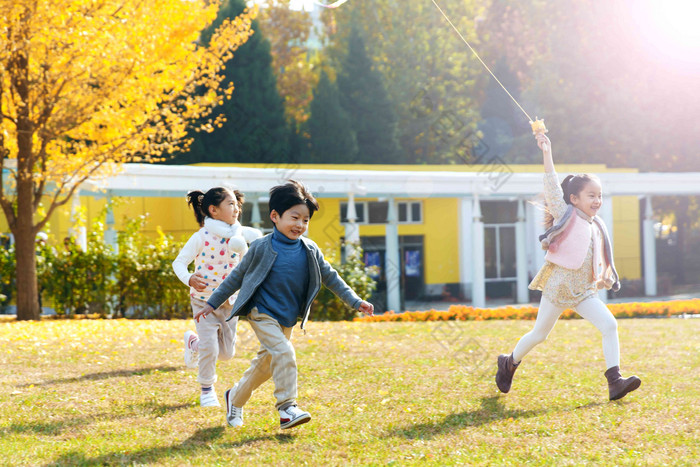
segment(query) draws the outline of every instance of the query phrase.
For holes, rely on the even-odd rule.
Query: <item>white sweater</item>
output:
[[[204,222],[204,226],[220,237],[229,238],[229,250],[239,253],[242,257],[248,250],[247,243],[251,242],[255,239],[262,236],[262,232],[257,229],[242,226],[237,222],[231,225],[224,222],[207,217]],[[193,273],[189,272],[188,267],[202,251],[204,246],[202,238],[197,230],[185,244],[172,264],[173,270],[181,282],[189,287],[189,281]]]

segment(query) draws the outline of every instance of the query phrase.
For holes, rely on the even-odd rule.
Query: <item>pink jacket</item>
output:
[[[604,249],[600,251],[599,241],[594,243],[593,275],[600,288],[612,289],[616,291],[620,288],[619,277],[614,265],[611,243],[604,222],[597,215],[592,219],[584,213],[569,204],[566,212],[559,222],[548,229],[540,238],[543,249],[548,250],[544,258],[548,261],[567,269],[576,270],[583,266],[593,234],[593,228],[599,228],[603,239]],[[602,270],[598,270],[597,265],[601,256],[605,263]]]

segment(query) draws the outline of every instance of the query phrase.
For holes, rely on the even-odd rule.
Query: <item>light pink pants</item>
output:
[[[199,340],[198,382],[203,386],[209,386],[217,382],[216,365],[217,360],[228,360],[235,354],[236,334],[238,321],[238,317],[234,317],[230,321],[226,321],[232,311],[232,305],[227,301],[212,313],[194,323]],[[202,300],[191,297],[191,304],[193,312],[193,316],[201,310],[207,303]]]

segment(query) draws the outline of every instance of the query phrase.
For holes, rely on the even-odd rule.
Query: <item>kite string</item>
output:
[[[474,49],[463,36],[460,32],[445,13],[436,2],[435,0],[432,0],[432,2],[442,15],[452,27],[462,40],[469,48],[484,67],[509,96],[518,107],[528,118],[531,123],[533,120],[529,115],[511,94],[495,75]]]

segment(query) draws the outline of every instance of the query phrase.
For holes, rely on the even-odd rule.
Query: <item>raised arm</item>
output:
[[[536,136],[538,147],[542,150],[543,154],[543,159],[544,169],[546,173],[554,173],[555,171],[552,154],[551,143],[548,137],[543,133],[538,133]]]
[[[543,161],[545,173],[544,180],[544,193],[548,211],[557,220],[563,216],[567,209],[567,205],[563,197],[564,195],[555,170],[552,154],[551,143],[548,137],[542,133],[536,134],[537,143],[543,153]]]

